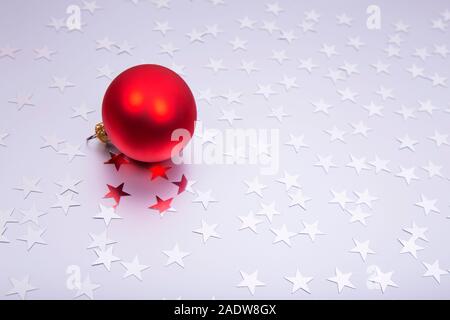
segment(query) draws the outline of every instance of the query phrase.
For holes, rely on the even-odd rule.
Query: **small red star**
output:
[[[103,163],[106,164],[114,164],[117,171],[120,169],[121,165],[125,164],[129,164],[130,162],[123,153],[115,154],[111,152],[110,153],[111,158],[107,161]]]
[[[160,197],[156,196],[157,203],[149,207],[151,209],[158,210],[160,214],[161,214],[170,209],[173,198],[170,198],[166,200],[162,200]]]
[[[119,204],[121,196],[130,196],[130,194],[122,190],[124,185],[124,183],[121,183],[119,186],[115,187],[108,184],[107,185],[109,192],[103,197],[106,198],[112,198],[115,200],[116,204],[115,206],[117,206]]]
[[[151,180],[153,180],[157,178],[157,177],[161,177],[167,180],[168,178],[166,174],[166,171],[172,168],[168,166],[156,165],[155,165],[150,168],[151,176]]]
[[[178,189],[178,193],[176,194],[179,194],[185,191],[188,181],[184,174],[183,174],[180,181],[176,182],[172,182],[179,187]]]

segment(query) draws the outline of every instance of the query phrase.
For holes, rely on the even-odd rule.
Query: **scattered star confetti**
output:
[[[130,194],[124,191],[123,192],[124,183],[122,183],[116,187],[107,184],[109,191],[104,197],[105,198],[110,198],[114,199],[115,203],[115,206],[119,205],[121,198],[122,197],[126,196],[130,196]]]
[[[8,16],[14,27],[4,29],[0,47],[0,69],[7,76],[2,86],[3,105],[0,129],[1,186],[0,221],[0,246],[5,249],[0,266],[0,280],[5,298],[55,298],[55,287],[67,287],[67,296],[76,299],[112,298],[132,292],[138,298],[162,299],[181,291],[185,299],[211,294],[197,282],[209,278],[213,269],[222,275],[207,283],[215,294],[225,299],[273,296],[280,299],[317,298],[415,298],[425,291],[438,299],[445,298],[449,269],[445,245],[449,243],[448,224],[450,218],[448,153],[450,149],[449,48],[450,10],[430,2],[426,14],[413,2],[407,12],[384,0],[379,4],[389,17],[382,17],[381,30],[368,30],[366,8],[329,2],[326,10],[313,2],[277,1],[244,3],[227,0],[191,1],[154,0],[150,1],[126,0],[121,7],[107,1],[83,0],[78,3],[82,16],[81,28],[70,28],[65,11],[51,10],[40,19],[42,7],[27,11],[13,1]],[[127,67],[142,63],[156,63],[172,69],[186,81],[195,96],[199,121],[189,146],[193,146],[193,164],[137,163],[110,145],[84,141],[101,118],[101,100],[110,82]],[[52,261],[51,270],[75,270],[53,286],[47,280],[50,271],[40,262]],[[145,28],[133,19],[148,7],[153,12]],[[229,147],[227,133],[247,133],[246,140]],[[168,286],[166,281],[176,273],[184,279]],[[204,163],[206,155],[222,160],[220,164]],[[29,30],[38,30],[29,46]],[[16,27],[20,21],[26,21],[27,28]],[[69,251],[70,261],[63,257]]]
[[[96,219],[103,219],[106,226],[109,226],[112,220],[117,219],[122,219],[122,217],[115,213],[115,209],[112,207],[108,207],[101,204],[100,205],[100,212],[96,215],[93,217]]]
[[[110,155],[110,159],[104,162],[104,164],[114,164],[115,167],[118,172],[119,170],[122,165],[129,164],[130,162],[127,158],[123,153],[120,153],[116,154],[112,152],[109,152]]]

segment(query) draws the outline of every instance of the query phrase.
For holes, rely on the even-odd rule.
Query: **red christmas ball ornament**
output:
[[[98,138],[104,142],[109,141],[116,146],[119,150],[132,159],[145,162],[159,162],[172,157],[173,148],[187,145],[188,139],[181,141],[172,141],[172,133],[178,129],[186,129],[190,138],[193,134],[196,118],[196,104],[191,90],[182,78],[176,73],[165,67],[153,64],[145,64],[132,67],[124,71],[113,80],[107,89],[103,99],[102,110],[103,123],[96,126],[94,137]]]

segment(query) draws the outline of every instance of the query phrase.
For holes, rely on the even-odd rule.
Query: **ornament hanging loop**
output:
[[[102,122],[95,125],[95,133],[87,138],[87,141],[91,140],[95,138],[96,138],[101,141],[101,142],[106,143],[110,140],[109,139],[105,130],[104,125]]]

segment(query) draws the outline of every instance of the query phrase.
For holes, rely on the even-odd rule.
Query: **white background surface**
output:
[[[3,1],[0,5],[0,48],[9,45],[21,49],[14,59],[0,58],[0,132],[10,133],[0,148],[0,209],[15,208],[14,217],[21,219],[20,210],[29,209],[33,203],[47,214],[39,219],[47,245],[36,244],[29,252],[24,242],[15,240],[26,233],[27,224],[9,224],[5,234],[11,243],[0,243],[0,295],[5,299],[17,299],[16,295],[4,296],[11,288],[10,278],[20,279],[30,274],[30,283],[39,289],[28,293],[27,298],[73,298],[77,292],[66,287],[68,265],[79,265],[83,278],[89,274],[93,282],[102,286],[94,292],[97,299],[118,298],[170,299],[179,298],[268,298],[279,299],[340,298],[450,298],[450,276],[442,275],[440,285],[432,278],[423,276],[426,270],[423,264],[438,260],[442,269],[450,269],[449,240],[449,172],[450,147],[445,144],[439,147],[430,138],[436,131],[449,134],[449,92],[447,87],[433,87],[431,80],[413,77],[405,70],[413,64],[424,68],[426,75],[450,76],[449,60],[433,53],[435,45],[450,45],[449,27],[444,31],[432,29],[432,20],[439,19],[446,8],[447,2],[378,1],[382,11],[382,29],[373,32],[365,27],[367,1],[279,1],[283,10],[278,16],[266,11],[266,2],[225,0],[226,4],[215,6],[208,1],[170,1],[170,9],[159,9],[149,1],[96,1],[102,8],[93,14],[82,10],[83,32],[56,31],[46,26],[53,18],[64,18],[66,5],[83,3],[68,1]],[[162,218],[147,207],[153,204],[155,194],[166,198],[177,190],[167,181],[150,181],[148,170],[125,165],[117,173],[113,166],[103,164],[109,157],[103,146],[96,142],[85,146],[84,140],[101,119],[101,100],[110,80],[97,77],[98,68],[108,65],[115,75],[129,67],[141,63],[175,64],[184,66],[184,78],[197,98],[198,117],[206,127],[223,130],[230,127],[226,121],[218,121],[224,110],[234,109],[242,119],[232,122],[235,128],[280,128],[280,171],[274,176],[261,176],[257,166],[185,165],[169,170],[170,181],[178,180],[182,174],[195,181],[194,190],[211,191],[217,203],[210,203],[207,210],[193,201],[198,196],[185,192],[175,199],[173,205],[177,212],[169,212]],[[124,267],[116,261],[109,272],[102,266],[91,266],[96,259],[95,251],[87,249],[91,240],[88,233],[101,233],[105,227],[103,221],[91,218],[99,212],[99,203],[111,205],[110,201],[101,198],[107,193],[106,184],[117,185],[123,182],[131,197],[123,198],[116,212],[124,219],[112,221],[107,235],[116,241],[113,253],[127,263],[137,254],[141,263],[150,265],[141,282],[134,278],[123,279]],[[349,222],[350,215],[331,202],[331,190],[344,191],[355,201],[354,193],[366,190],[377,197],[366,226]],[[61,209],[52,208],[60,188],[54,183],[63,179],[67,173],[82,180],[74,198],[81,206],[71,208],[66,216]],[[298,233],[303,229],[302,221],[309,223],[319,221],[319,229],[326,234],[312,242],[307,235],[299,234],[291,239],[292,246],[273,242],[275,235],[269,230],[286,224],[288,230]],[[285,172],[299,175],[298,181],[306,195],[312,198],[305,210],[292,206],[284,185],[278,182]],[[409,254],[402,254],[399,239],[409,240],[410,235],[401,229],[410,227],[413,221],[427,229],[428,242],[416,240],[423,248],[416,259]],[[263,215],[256,234],[249,230],[239,230],[241,216],[260,211],[262,203],[272,203],[281,214],[270,223]],[[71,161],[49,148],[41,148],[43,135],[53,135],[80,147],[85,156]],[[367,287],[368,268],[374,264],[384,272],[393,271],[392,279],[399,287],[388,287],[385,293]],[[350,155],[372,161],[376,155],[389,161],[390,173],[376,173],[372,166],[359,175],[348,166]],[[401,20],[410,26],[409,33],[401,33],[400,58],[388,57],[385,51],[390,35],[396,34],[394,23]],[[325,76],[329,68],[336,69],[346,62],[357,64],[359,72],[335,84]],[[96,49],[96,41],[106,36],[118,45],[127,40],[134,48],[131,55]],[[311,294],[301,291],[291,294],[292,285],[283,277],[295,275],[296,268],[313,279],[309,284]],[[33,193],[25,199],[14,187],[20,186],[23,176],[41,178],[42,193]],[[258,270],[258,278],[267,285],[257,288],[254,296],[245,288],[239,288],[241,270],[248,273]],[[241,103],[230,105],[221,97],[214,98],[211,105],[198,97],[205,88],[219,96],[231,91],[242,92]],[[191,254],[184,259],[185,268],[175,265],[165,266],[168,258],[161,251],[172,249],[175,243]],[[337,268],[352,275],[351,280],[356,289],[345,288],[340,295],[334,282],[327,281]],[[216,23],[223,32],[216,37],[203,35],[204,43],[190,43],[186,34],[195,29],[202,31]],[[264,21],[274,21],[281,30],[293,30],[298,39],[290,43],[279,38],[279,31],[270,34],[260,28]],[[211,238],[204,244],[200,235],[191,232],[201,226],[202,220],[215,225],[222,239]],[[363,262],[359,254],[348,252],[354,247],[353,238],[362,241],[370,240],[370,246],[376,253]],[[321,15],[314,32],[304,33],[298,26],[312,8]],[[425,215],[423,209],[415,205],[422,195],[435,200],[440,213]],[[287,143],[290,134],[303,135],[309,147],[297,153]],[[408,185],[397,175],[401,167],[415,167],[419,179]],[[256,178],[268,188],[263,190],[263,198],[248,193],[245,182]],[[25,106],[20,110],[10,101],[20,92],[32,94],[33,106]],[[332,155],[336,167],[327,174],[317,165],[317,155]],[[65,77],[76,85],[61,92],[50,87],[53,76]],[[429,161],[441,165],[444,178],[430,178],[422,168]],[[56,51],[51,61],[35,60],[35,50],[45,45]],[[71,117],[75,108],[83,103],[95,110],[86,120]],[[367,138],[352,134],[351,124],[361,121],[371,128]],[[369,117],[363,106],[371,103],[384,106],[383,117]],[[281,106],[288,115],[281,124],[274,118],[267,117],[271,107]],[[331,141],[327,132],[334,126],[346,131],[345,142]],[[312,103],[322,99],[332,105],[328,115],[315,113]],[[413,151],[399,149],[399,140],[407,134],[418,143]],[[310,74],[298,68],[299,60],[309,58],[319,67]],[[356,103],[342,101],[337,91],[348,88],[357,93]],[[255,93],[260,85],[270,84],[276,93],[267,100]],[[227,70],[216,73],[206,67],[210,59],[222,59]],[[396,113],[402,105],[415,109],[416,119],[405,120]],[[279,83],[284,75],[297,78],[298,87],[287,91]],[[431,115],[418,111],[420,101],[428,100],[439,108]],[[260,70],[249,75],[239,69],[242,60],[253,61]],[[172,30],[164,36],[153,29],[156,21],[168,21]],[[390,65],[390,74],[377,74],[371,65],[379,60]],[[335,46],[339,55],[328,58],[319,51],[324,43]],[[234,51],[229,43],[236,37],[247,41],[247,50]],[[427,47],[431,55],[425,62],[413,56],[415,48]],[[353,18],[351,27],[338,25],[335,17],[343,12]],[[381,86],[392,89],[395,99],[383,101],[377,93]],[[346,45],[348,38],[358,36],[365,45],[358,51]],[[172,56],[160,53],[160,45],[170,43],[180,49]],[[254,30],[240,28],[239,20],[246,16],[256,21]],[[274,51],[285,50],[288,60],[280,64],[271,58]]]

